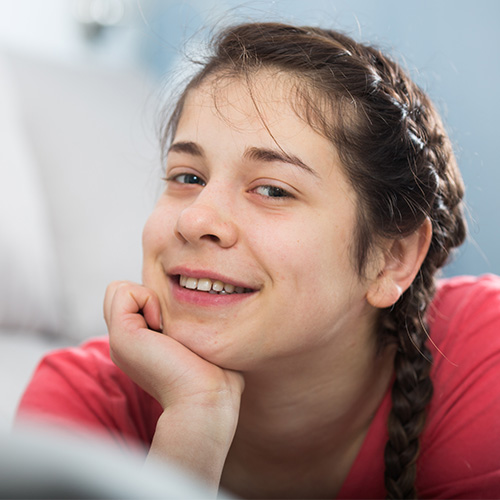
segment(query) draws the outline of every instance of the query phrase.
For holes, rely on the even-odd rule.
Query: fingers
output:
[[[227,405],[227,400],[239,402],[243,388],[243,377],[238,373],[224,370],[202,358],[169,335],[161,335],[152,330],[161,331],[161,310],[159,298],[152,289],[130,282],[112,282],[107,289],[104,302],[104,314],[109,333],[110,355],[113,362],[137,384],[159,402],[163,409],[174,405],[212,408]]]
[[[146,299],[142,307],[142,312],[146,321],[150,328],[161,333],[163,329],[162,321],[160,304],[156,294],[152,293]]]
[[[106,291],[104,302],[104,317],[109,330],[118,323],[131,329],[146,328],[152,329],[158,331],[162,331],[161,310],[159,300],[155,293],[151,290],[143,286],[127,281],[118,281],[110,284]]]

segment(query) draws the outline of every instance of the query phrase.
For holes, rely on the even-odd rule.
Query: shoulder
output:
[[[104,367],[110,368],[112,364],[109,354],[109,342],[107,337],[99,337],[91,339],[76,347],[66,347],[52,351],[43,357],[41,364],[67,364],[69,367],[80,368],[92,366],[101,368]]]
[[[436,296],[429,309],[429,343],[434,359],[434,377],[442,383],[441,379],[443,375],[458,377],[475,369],[483,369],[489,367],[499,370],[500,342],[500,277],[493,275],[486,275],[479,277],[460,277],[448,279],[440,282]]]
[[[445,280],[440,283],[436,296],[429,310],[430,346],[434,360],[432,375],[434,386],[434,394],[429,410],[427,427],[422,438],[422,450],[419,462],[420,477],[425,479],[421,485],[423,495],[433,497],[477,498],[494,497],[500,494],[500,426],[498,418],[500,405],[500,278],[493,275],[477,277],[462,277]]]
[[[107,337],[91,339],[80,346],[60,349],[47,354],[40,362],[20,402],[17,420],[30,419],[41,419],[47,422],[59,422],[105,434],[118,441],[138,441],[147,442],[151,439],[159,410],[157,403],[113,364],[109,352],[109,343]]]
[[[91,385],[99,380],[106,380],[105,374],[112,374],[118,370],[110,359],[108,338],[103,337],[92,339],[77,347],[67,347],[51,351],[42,358],[35,372],[31,384],[45,384],[50,382],[50,387],[54,390],[67,389],[72,387],[80,391],[84,391]],[[127,382],[117,378],[115,373],[113,377],[116,381]]]
[[[476,324],[484,324],[490,321],[497,321],[500,304],[500,277],[492,274],[488,274],[479,277],[465,276],[446,279],[439,282],[436,295],[430,307],[429,320],[437,328],[443,328],[443,322],[467,321]]]

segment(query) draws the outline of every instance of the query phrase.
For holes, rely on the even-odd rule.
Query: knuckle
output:
[[[117,280],[111,282],[107,287],[105,296],[112,300],[117,294],[121,294],[134,287],[139,286],[138,285],[130,281]]]

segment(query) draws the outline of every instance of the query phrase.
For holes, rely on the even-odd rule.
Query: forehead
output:
[[[277,112],[290,116],[295,113],[291,104],[294,84],[292,78],[281,72],[274,72],[267,70],[261,70],[249,75],[238,75],[218,74],[210,76],[189,92],[183,107],[183,113],[198,107],[215,112],[219,117],[236,126],[240,125],[239,119],[247,123],[257,117],[262,125],[269,125],[276,121]]]
[[[338,162],[338,155],[333,143],[320,131],[303,117],[309,116],[307,110],[303,110],[301,92],[304,82],[300,82],[293,76],[278,70],[267,69],[257,71],[250,75],[219,74],[206,79],[198,86],[190,90],[185,99],[175,133],[175,139],[188,132],[192,132],[195,125],[198,135],[203,131],[203,123],[208,120],[217,121],[233,131],[233,135],[249,135],[248,140],[258,139],[280,148],[284,147],[315,150],[328,156],[322,158],[322,162]]]

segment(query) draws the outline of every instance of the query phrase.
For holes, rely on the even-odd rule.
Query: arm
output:
[[[184,408],[175,407],[170,409],[166,409],[159,420],[147,460],[174,462],[187,470],[192,471],[206,483],[212,492],[217,493],[224,463],[232,441],[237,420],[237,416],[229,407],[227,412],[222,408],[210,410],[206,408],[194,408],[189,405]]]
[[[158,460],[173,461],[186,468],[205,480],[216,494],[225,460],[235,432],[238,418],[241,395],[244,386],[242,374],[225,370],[206,361],[173,339],[161,333],[161,314],[159,302],[154,292],[142,286],[126,282],[112,283],[107,290],[104,307],[105,317],[108,326],[112,360],[133,380],[159,402],[163,410],[157,426],[148,458]]]

